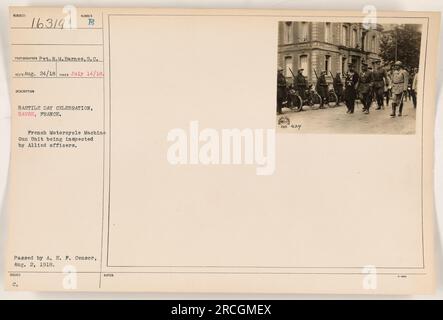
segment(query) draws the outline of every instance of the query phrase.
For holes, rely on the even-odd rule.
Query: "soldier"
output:
[[[415,74],[415,68],[410,68],[408,73],[408,77],[409,83],[408,88],[411,102],[413,99],[413,88],[412,90],[414,76]]]
[[[406,72],[402,68],[402,63],[398,60],[394,65],[394,69],[392,75],[391,83],[392,87],[392,112],[391,117],[396,117],[396,107],[399,106],[398,116],[402,116],[403,100],[405,96],[407,91],[408,81],[408,76]]]
[[[390,64],[387,68],[387,78],[388,80],[386,84],[385,91],[386,101],[386,105],[389,106],[389,102],[392,95],[392,86],[391,88],[392,78],[393,66],[391,65]]]
[[[343,85],[341,77],[341,74],[338,72],[334,78],[333,81],[333,87],[336,94],[338,98],[338,103],[339,105],[342,100],[343,102]],[[332,76],[332,73],[331,74]]]
[[[368,70],[368,66],[366,63],[362,63],[362,71],[359,78],[359,82],[358,91],[362,101],[363,107],[363,111],[365,114],[369,114],[369,109],[371,105],[372,101],[373,76],[372,72]]]
[[[417,96],[418,78],[418,68],[414,68],[414,72],[413,76],[411,92],[413,103],[414,108],[416,108],[417,104]]]
[[[384,90],[385,86],[388,82],[388,78],[387,73],[385,69],[381,68],[380,64],[380,60],[375,61],[375,71],[373,71],[373,79],[374,83],[373,88],[378,107],[377,106],[376,110],[380,110],[384,105]]]
[[[327,103],[328,102],[327,98],[328,94],[328,84],[326,80],[326,71],[322,71],[319,78],[318,77],[317,86],[317,91],[321,97],[322,98],[322,102],[320,108],[324,108],[324,104],[325,102]]]
[[[279,67],[278,69],[277,78],[277,115],[282,114],[282,107],[283,103],[286,98],[286,91],[287,85],[285,76],[283,74],[283,68]]]
[[[359,80],[359,77],[357,72],[356,74],[353,64],[349,64],[349,69],[346,75],[345,81],[344,98],[347,107],[347,111],[346,113],[350,114],[354,113],[355,101],[357,93],[357,88]]]
[[[294,86],[295,88],[298,92],[303,101],[303,103],[306,99],[307,82],[305,77],[303,75],[304,68],[299,68],[296,76],[294,79]]]

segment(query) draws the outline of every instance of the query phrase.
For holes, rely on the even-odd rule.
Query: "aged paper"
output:
[[[433,140],[439,13],[426,12],[379,12],[370,18],[359,12],[336,12],[276,10],[224,10],[64,8],[13,7],[10,11],[11,47],[12,147],[8,201],[9,229],[5,282],[10,290],[295,293],[364,293],[403,294],[432,293],[435,287],[433,249]]]

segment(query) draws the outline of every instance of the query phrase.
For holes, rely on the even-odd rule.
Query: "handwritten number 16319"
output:
[[[33,18],[32,21],[31,28],[41,29],[45,28],[46,29],[56,28],[63,29],[64,25],[64,19],[56,19],[50,18],[46,19],[38,18]]]

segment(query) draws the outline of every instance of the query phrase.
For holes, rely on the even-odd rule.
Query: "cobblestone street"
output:
[[[377,107],[374,101],[371,107],[369,115],[362,112],[362,103],[356,103],[354,114],[347,114],[345,105],[342,103],[335,108],[331,108],[312,110],[308,106],[304,106],[302,112],[295,112],[287,108],[283,108],[283,114],[277,116],[276,120],[277,124],[277,130],[280,132],[321,133],[338,133],[361,134],[415,134],[416,111],[413,107],[412,101],[405,101],[403,109],[403,113],[402,117],[391,118],[390,115],[392,110],[390,105],[380,110],[374,110]],[[284,121],[278,121],[283,117],[287,117],[290,123],[284,128]]]

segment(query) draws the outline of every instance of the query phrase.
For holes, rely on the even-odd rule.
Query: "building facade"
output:
[[[356,23],[312,22],[288,22],[279,22],[278,64],[284,69],[285,76],[291,81],[292,77],[290,69],[295,73],[300,68],[304,68],[304,74],[307,78],[309,82],[316,82],[316,77],[315,73],[319,74],[323,70],[327,71],[327,81],[332,82],[331,72],[335,77],[337,71],[343,75],[347,72],[349,63],[353,63],[359,72],[363,61],[371,65],[377,60],[381,60],[378,54],[380,38],[382,34],[381,26],[371,29],[364,28],[362,24]]]

